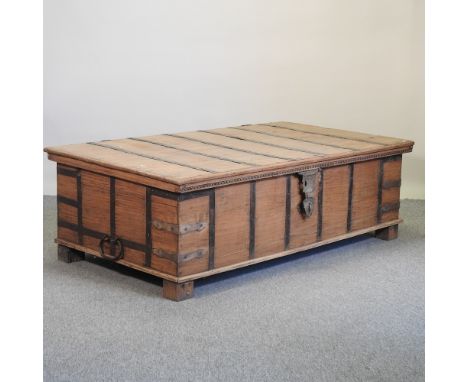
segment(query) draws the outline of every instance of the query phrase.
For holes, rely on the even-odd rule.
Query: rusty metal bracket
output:
[[[192,232],[199,232],[205,229],[209,224],[205,222],[199,222],[183,224],[175,224],[166,222],[159,220],[153,220],[153,226],[158,230],[166,231],[171,232],[177,234],[184,234]]]
[[[153,250],[153,254],[159,257],[167,259],[175,263],[180,263],[200,258],[206,254],[206,250],[202,249],[199,249],[195,251],[187,253],[181,253],[169,252],[159,248]]]
[[[301,189],[304,198],[300,206],[301,211],[305,217],[309,217],[313,214],[314,201],[314,197],[317,180],[317,178],[320,182],[320,169],[316,168],[318,169],[314,169],[298,173],[301,180]]]
[[[400,207],[400,202],[395,202],[397,203],[393,203],[383,204],[381,207],[381,212],[384,213],[394,211],[398,211]]]

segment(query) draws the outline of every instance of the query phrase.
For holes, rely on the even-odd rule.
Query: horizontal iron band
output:
[[[397,154],[395,155],[390,156],[383,158],[382,159],[382,160],[385,164],[385,162],[400,161],[402,160],[402,158],[401,154]]]
[[[381,210],[382,213],[393,211],[395,211],[399,210],[400,206],[400,203],[398,202],[396,203],[391,203],[382,205]]]
[[[79,202],[76,200],[68,198],[63,196],[57,195],[57,201],[58,203],[62,203],[70,206],[78,208],[77,207],[79,206]]]
[[[398,188],[401,187],[401,179],[397,179],[399,180],[394,180],[384,181],[382,187],[384,189]]]
[[[177,264],[201,258],[207,255],[207,249],[198,249],[192,252],[186,253],[181,253],[169,252],[159,248],[152,250],[154,255],[171,261]]]
[[[142,244],[132,241],[121,238],[119,238],[122,243],[124,247],[143,252],[146,250],[146,245]],[[90,229],[88,228],[82,227],[82,231],[83,235],[89,236],[97,239],[101,239],[108,234]],[[58,226],[72,230],[78,232],[79,228],[78,225],[62,220],[58,220]]]
[[[207,228],[208,224],[207,222],[197,222],[193,223],[179,224],[169,223],[164,221],[158,220],[153,220],[153,226],[158,230],[170,232],[181,235],[193,232],[199,232]]]
[[[179,201],[189,200],[195,198],[201,197],[210,195],[209,194],[209,190],[193,191],[194,192],[182,193],[176,193],[169,191],[155,188],[151,188],[150,190],[151,194],[157,196],[168,199]]]
[[[79,170],[77,170],[61,166],[62,165],[58,165],[57,168],[57,174],[60,175],[71,177],[75,177],[79,174]]]

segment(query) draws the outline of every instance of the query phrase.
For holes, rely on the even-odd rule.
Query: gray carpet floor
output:
[[[387,242],[368,236],[358,238],[199,281],[196,285],[194,298],[180,303],[175,303],[162,298],[162,280],[92,258],[88,261],[67,264],[56,261],[56,212],[55,197],[44,197],[44,381],[365,381],[424,381],[424,201],[406,200],[402,202],[401,214],[405,221],[400,227],[399,240]]]

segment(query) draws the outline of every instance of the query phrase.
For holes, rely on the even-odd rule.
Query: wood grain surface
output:
[[[122,179],[159,187],[171,191],[187,192],[194,189],[210,188],[214,184],[223,185],[246,182],[253,174],[258,179],[298,172],[297,166],[307,166],[326,167],[412,151],[413,142],[407,140],[286,122],[268,123],[182,133],[129,138],[45,148],[51,159],[63,164],[106,174],[112,173]]]

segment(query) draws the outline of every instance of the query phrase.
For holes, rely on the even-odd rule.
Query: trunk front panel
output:
[[[109,257],[117,256],[120,248],[116,243],[117,238],[124,248],[123,261],[170,275],[182,277],[230,266],[330,239],[398,219],[401,166],[401,154],[392,157],[326,168],[314,178],[311,214],[306,218],[300,207],[304,197],[301,187],[301,178],[294,174],[184,194],[172,193],[87,171],[58,165],[58,239],[85,247]]]

